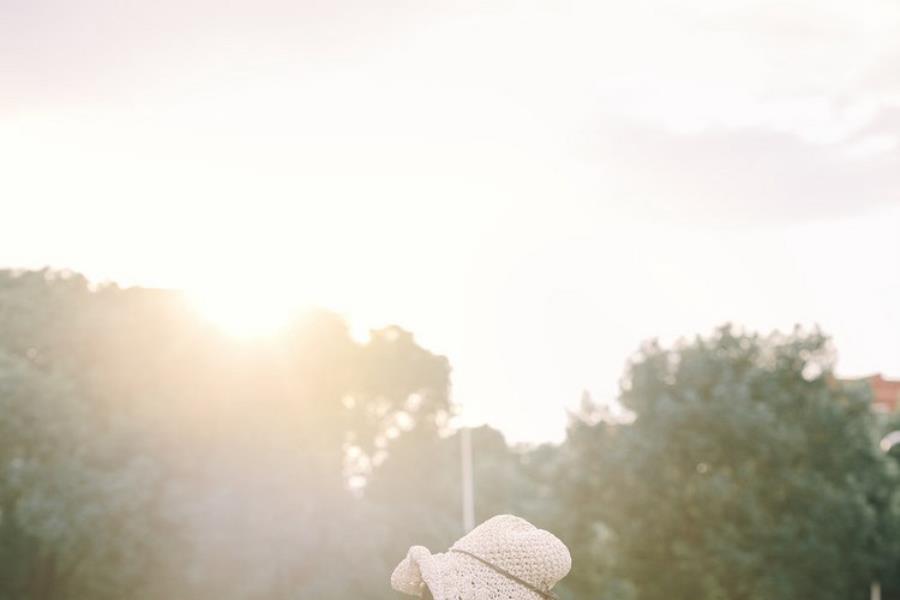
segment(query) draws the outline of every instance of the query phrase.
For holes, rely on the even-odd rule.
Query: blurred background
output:
[[[222,1],[0,0],[0,412],[0,600],[394,598],[388,575],[413,543],[441,552],[475,522],[510,511],[556,533],[571,547],[575,566],[558,590],[564,600],[900,599],[900,367],[900,5],[892,1],[636,0],[623,4],[582,1]]]

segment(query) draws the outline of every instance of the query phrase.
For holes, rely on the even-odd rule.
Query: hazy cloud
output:
[[[152,285],[221,285],[234,264],[270,282],[286,271],[299,274],[288,292],[336,306],[367,325],[398,320],[418,333],[424,344],[455,357],[455,390],[497,399],[484,411],[502,420],[513,400],[553,421],[561,402],[576,402],[581,386],[610,389],[625,356],[646,335],[690,333],[731,317],[761,328],[818,318],[841,335],[854,369],[900,365],[886,323],[900,288],[889,231],[896,231],[900,167],[900,8],[893,0],[849,2],[742,0],[637,0],[615,3],[575,0],[437,2],[431,0],[239,1],[4,0],[0,13],[0,199],[15,203],[17,218],[3,223],[1,266],[50,264]],[[876,278],[885,289],[877,293],[834,290],[830,283],[833,264],[860,289]],[[829,249],[828,260],[812,276],[804,246],[790,247],[803,234],[809,246]],[[526,319],[537,319],[528,349],[516,339]],[[710,272],[726,282],[710,287]]]

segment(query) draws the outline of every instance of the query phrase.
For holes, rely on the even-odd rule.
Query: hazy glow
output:
[[[614,395],[625,360],[644,338],[695,334],[728,320],[761,329],[818,323],[835,337],[843,373],[900,375],[900,268],[900,208],[897,203],[900,180],[900,6],[894,0],[762,2],[754,0],[642,0],[611,4],[591,0],[519,2],[401,3],[385,0],[300,3],[275,0],[219,6],[204,0],[117,4],[42,0],[23,4],[0,20],[0,203],[0,265],[69,267],[99,279],[186,289],[209,318],[241,335],[271,332],[299,305],[323,305],[340,311],[358,331],[395,322],[413,331],[423,345],[452,359],[454,398],[465,405],[465,420],[499,425],[513,440],[558,438],[584,387],[602,399]]]
[[[196,289],[187,291],[189,296],[201,315],[213,322],[229,334],[247,337],[274,334],[284,327],[298,311],[301,305],[288,290],[272,287],[257,289],[240,286],[229,287],[219,286],[200,290]]]

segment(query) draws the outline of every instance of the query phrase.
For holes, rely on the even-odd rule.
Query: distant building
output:
[[[875,411],[881,413],[891,413],[900,410],[900,380],[894,380],[886,379],[880,374],[875,374],[866,377],[844,380],[846,382],[866,382],[870,387],[872,394],[872,406]]]

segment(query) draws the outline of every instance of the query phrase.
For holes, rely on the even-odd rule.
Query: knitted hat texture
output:
[[[406,557],[395,569],[391,577],[392,588],[411,596],[422,596],[426,584],[436,600],[546,600],[536,589],[549,594],[553,586],[567,574],[571,567],[571,556],[565,545],[554,535],[533,525],[524,519],[511,515],[498,515],[484,522],[456,542],[448,552],[433,554],[424,546],[412,546]]]

